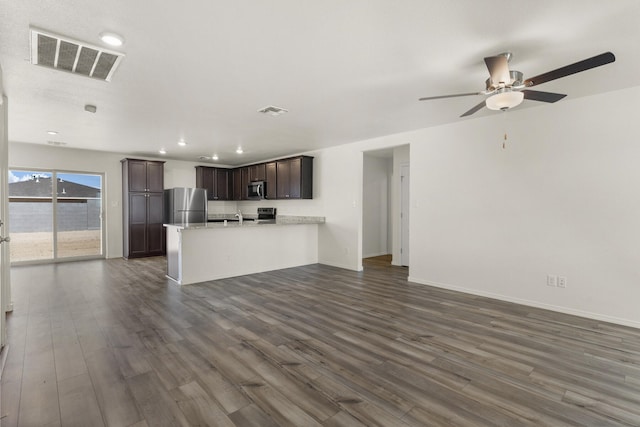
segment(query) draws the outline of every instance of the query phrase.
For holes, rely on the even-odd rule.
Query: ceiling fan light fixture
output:
[[[524,93],[519,91],[504,91],[491,96],[485,100],[486,107],[492,110],[500,110],[504,111],[514,107],[522,103],[524,99]]]
[[[123,37],[115,33],[109,32],[103,32],[99,34],[100,39],[105,43],[111,46],[118,47],[123,45],[124,41]]]

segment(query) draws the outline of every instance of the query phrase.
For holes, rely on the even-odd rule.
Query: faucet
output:
[[[241,212],[241,210],[237,210],[239,211],[235,214],[235,217],[237,217],[239,221],[239,225],[242,225],[243,223],[243,216]]]

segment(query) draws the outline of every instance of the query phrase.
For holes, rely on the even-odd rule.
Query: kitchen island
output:
[[[249,220],[240,223],[236,221],[187,224],[163,224],[166,228],[167,256],[167,276],[179,284],[183,285],[310,264],[318,263],[318,225],[324,223],[324,217],[294,216],[278,216],[276,222],[265,222]]]

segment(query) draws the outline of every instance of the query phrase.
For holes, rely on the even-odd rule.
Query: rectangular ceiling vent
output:
[[[73,73],[109,82],[125,54],[108,50],[71,39],[67,37],[57,35],[37,29],[31,27],[30,31],[31,39],[31,63],[37,65]]]
[[[288,112],[286,109],[274,106],[267,106],[258,110],[259,113],[268,114],[274,116],[278,116]]]

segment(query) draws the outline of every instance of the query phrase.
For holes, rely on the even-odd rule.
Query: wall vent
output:
[[[258,110],[259,113],[268,114],[274,116],[278,116],[288,112],[288,110],[286,109],[274,106],[267,106]]]
[[[123,53],[116,52],[58,35],[34,28],[30,28],[31,44],[31,63],[37,65],[73,73],[105,81],[110,81],[115,71],[124,57]]]

